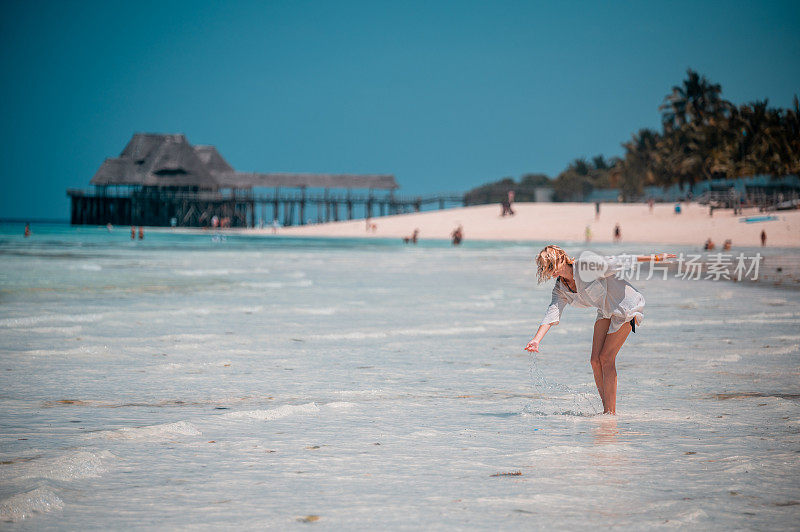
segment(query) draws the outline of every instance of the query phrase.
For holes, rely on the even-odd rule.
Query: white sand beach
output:
[[[673,204],[656,204],[651,214],[646,204],[602,204],[599,220],[595,220],[594,203],[516,203],[514,217],[500,217],[500,205],[486,205],[372,218],[378,229],[367,232],[364,219],[358,220],[282,228],[277,233],[288,236],[400,238],[411,234],[415,228],[420,230],[419,239],[446,239],[458,224],[463,226],[465,240],[505,240],[571,242],[585,241],[585,228],[590,227],[593,242],[611,242],[614,225],[620,224],[623,242],[701,245],[709,237],[719,246],[727,239],[732,239],[734,247],[742,246],[749,247],[760,246],[760,231],[766,231],[768,247],[800,247],[800,211],[783,211],[772,214],[777,220],[754,223],[743,223],[742,218],[765,215],[754,209],[747,209],[742,216],[734,216],[731,210],[717,211],[711,217],[707,206],[683,203],[680,216],[673,213]],[[273,229],[252,230],[269,235]]]

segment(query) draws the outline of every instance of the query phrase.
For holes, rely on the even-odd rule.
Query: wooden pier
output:
[[[213,217],[231,227],[255,227],[272,224],[276,219],[282,226],[287,226],[375,217],[421,211],[427,208],[443,208],[464,205],[464,196],[460,194],[443,194],[423,196],[399,196],[392,194],[371,194],[331,191],[286,190],[279,188],[267,193],[197,191],[192,192],[163,189],[117,190],[110,188],[97,187],[93,190],[70,189],[66,192],[71,199],[71,223],[75,225],[127,225],[201,227],[211,226]]]
[[[431,203],[441,208],[452,204],[464,205],[465,197],[459,194],[408,197],[395,195],[398,187],[393,175],[384,174],[326,174],[241,172],[234,170],[212,145],[190,145],[183,134],[136,133],[118,157],[106,159],[90,181],[91,189],[70,189],[66,191],[71,200],[71,224],[203,227],[217,225],[224,227],[253,227],[278,223],[284,226],[375,217],[422,210]]]

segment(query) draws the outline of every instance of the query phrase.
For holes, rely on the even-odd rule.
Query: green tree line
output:
[[[769,175],[775,177],[800,174],[800,108],[796,95],[791,109],[770,108],[767,99],[737,106],[722,98],[722,86],[711,82],[690,68],[682,84],[674,86],[659,107],[662,124],[661,130],[641,129],[623,144],[624,155],[606,160],[601,154],[589,161],[583,158],[575,159],[555,179],[544,181],[547,177],[540,174],[526,174],[518,184],[510,178],[478,187],[466,193],[478,201],[488,197],[498,202],[508,190],[515,189],[518,201],[527,201],[530,176],[537,176],[536,187],[549,183],[553,186],[555,199],[562,201],[577,201],[586,197],[593,189],[618,187],[624,199],[629,200],[642,197],[645,186],[691,185],[703,180]]]

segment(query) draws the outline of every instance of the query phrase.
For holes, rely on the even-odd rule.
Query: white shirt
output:
[[[554,325],[559,322],[564,308],[568,304],[585,308],[594,307],[598,309],[597,319],[611,318],[608,334],[616,332],[625,323],[634,319],[637,326],[642,322],[645,302],[643,295],[628,282],[616,276],[631,264],[631,257],[605,257],[607,269],[603,272],[587,279],[580,275],[574,275],[577,291],[573,293],[559,276],[552,292],[552,300],[541,323]],[[579,258],[573,263],[573,271],[577,273],[582,265]]]

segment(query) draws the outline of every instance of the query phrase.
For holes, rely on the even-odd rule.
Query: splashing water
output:
[[[554,396],[568,396],[571,403],[571,409],[567,410],[548,412],[541,410],[545,407],[544,403],[539,409],[534,409],[533,403],[528,403],[523,409],[523,413],[535,415],[563,415],[586,416],[596,415],[600,413],[591,398],[589,393],[575,391],[567,385],[552,381],[547,379],[539,368],[536,353],[531,353],[529,368],[532,386],[538,393],[546,398],[550,398]],[[581,405],[584,401],[592,412],[588,412]]]

